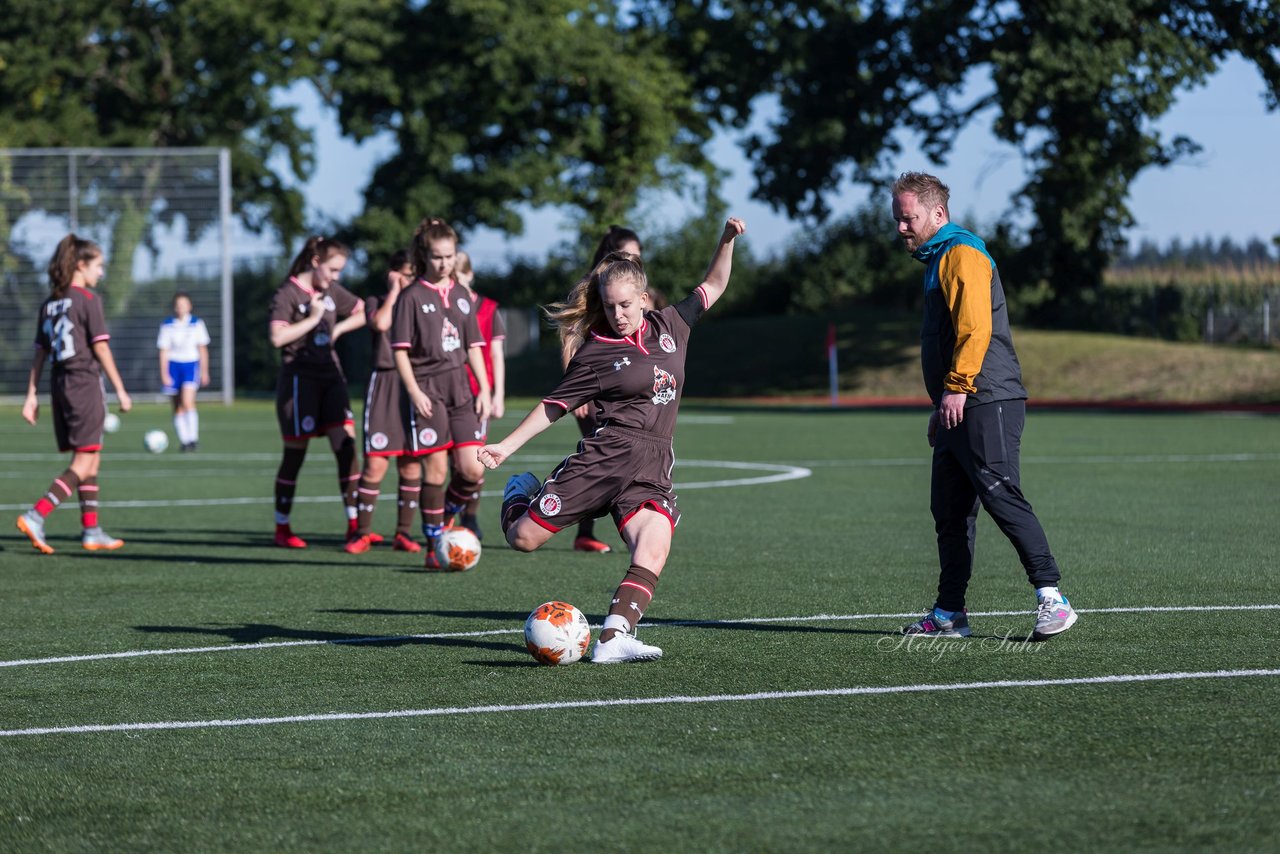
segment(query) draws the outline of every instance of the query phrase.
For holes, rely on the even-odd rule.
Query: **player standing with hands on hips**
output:
[[[931,499],[941,567],[936,603],[921,619],[904,627],[903,634],[959,638],[971,634],[964,601],[973,563],[977,512],[982,505],[1014,546],[1038,598],[1033,638],[1042,640],[1070,629],[1078,616],[1058,588],[1060,573],[1042,528],[1020,486],[1019,452],[1027,397],[1012,340],[1003,288],[997,267],[980,237],[949,222],[949,188],[932,175],[907,171],[892,186],[892,210],[900,239],[913,258],[926,264],[924,316],[921,335],[924,380],[935,409],[928,422],[927,437],[933,449]]]
[[[651,599],[669,554],[673,532],[680,517],[669,474],[674,464],[673,436],[685,378],[686,351],[693,324],[723,295],[730,277],[735,239],[746,231],[740,219],[729,218],[703,282],[678,304],[651,312],[647,278],[637,256],[613,252],[592,270],[586,286],[574,290],[581,300],[551,305],[547,314],[561,326],[562,339],[576,337],[585,343],[577,349],[559,385],[503,441],[480,448],[479,459],[489,468],[496,468],[567,412],[590,400],[599,402],[601,429],[579,443],[577,452],[561,463],[542,485],[528,472],[511,477],[504,491],[502,523],[508,543],[519,551],[534,551],[556,534],[587,516],[610,511],[630,553],[631,565],[616,591],[592,654],[593,663],[642,662],[661,658],[661,648],[640,642],[633,634]]]
[[[82,548],[92,551],[120,549],[125,543],[104,533],[98,522],[99,493],[98,482],[106,407],[100,367],[115,388],[121,412],[128,412],[132,406],[111,353],[101,298],[93,293],[104,272],[104,255],[99,245],[71,234],[61,239],[48,267],[51,294],[40,307],[35,343],[36,353],[30,370],[28,388],[22,411],[23,418],[34,426],[38,416],[38,386],[45,360],[51,362],[51,404],[55,436],[60,451],[73,453],[68,469],[58,476],[35,506],[17,520],[17,528],[27,535],[35,549],[44,554],[54,553],[44,537],[44,521],[58,505],[79,491],[83,527]]]

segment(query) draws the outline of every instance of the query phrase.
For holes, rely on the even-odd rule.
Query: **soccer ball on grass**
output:
[[[145,448],[152,453],[159,454],[167,449],[169,442],[167,435],[164,431],[157,429],[149,430],[144,436],[143,441]]]
[[[585,656],[591,639],[589,623],[583,613],[571,604],[560,601],[551,601],[541,605],[528,616],[524,629],[527,649],[538,662],[547,665],[564,665],[576,662]]]
[[[467,528],[456,526],[450,526],[445,528],[437,541],[435,549],[436,556],[442,569],[454,571],[463,571],[471,569],[478,563],[481,553],[481,543],[474,533]]]

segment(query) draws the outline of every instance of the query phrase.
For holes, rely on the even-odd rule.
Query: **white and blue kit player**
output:
[[[163,393],[172,399],[174,408],[174,428],[183,451],[195,451],[199,437],[199,423],[195,405],[196,391],[209,382],[208,346],[211,340],[205,322],[194,315],[190,298],[186,294],[180,293],[174,296],[173,305],[174,315],[161,323],[157,340]]]

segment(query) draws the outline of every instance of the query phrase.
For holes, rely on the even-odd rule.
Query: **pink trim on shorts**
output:
[[[365,457],[384,457],[382,458],[395,457],[409,455],[411,452],[400,450],[394,450],[390,451],[369,451],[365,452]]]
[[[318,436],[335,427],[342,426],[354,426],[354,419],[344,419],[343,421],[330,423],[322,425],[318,428],[317,432],[311,435]]]
[[[643,503],[619,522],[618,529],[620,533],[623,528],[636,514],[647,507],[651,508],[665,517],[671,525],[673,532],[676,526],[675,520],[652,499]]]
[[[558,533],[564,529],[556,527],[533,512],[532,505],[526,512],[527,516],[540,526],[553,533]]]
[[[453,447],[453,442],[451,441],[443,445],[427,449],[421,449],[417,451],[403,451],[403,455],[416,458],[447,450]]]
[[[464,442],[455,442],[452,446],[453,448],[457,448],[473,446],[482,446],[486,444],[486,440],[469,440]]]
[[[102,450],[103,445],[100,443],[94,445],[82,446],[78,446],[71,449],[77,452],[98,452]]]

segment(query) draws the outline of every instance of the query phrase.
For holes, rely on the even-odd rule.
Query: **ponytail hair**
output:
[[[634,242],[642,248],[642,244],[639,237],[635,231],[618,225],[610,225],[608,230],[602,238],[598,246],[592,262],[593,268],[599,265],[608,255],[621,251],[622,246],[629,242]]]
[[[603,288],[616,281],[633,280],[640,292],[648,291],[647,277],[640,256],[619,252],[607,254],[593,269],[590,274],[575,285],[565,300],[543,307],[548,319],[558,326],[564,358],[568,360],[581,347],[592,328],[607,325],[601,293]]]
[[[63,298],[71,286],[80,263],[87,263],[103,255],[101,246],[92,241],[80,238],[71,232],[59,242],[47,268],[51,293],[56,298]]]
[[[435,217],[423,219],[415,232],[411,246],[411,259],[416,276],[424,277],[429,268],[430,249],[432,242],[443,240],[452,240],[456,247],[458,236],[454,229],[443,219]]]
[[[336,254],[349,258],[351,254],[351,249],[341,242],[320,236],[311,236],[294,259],[288,271],[288,277],[294,277],[311,269],[313,258],[318,258],[321,264]]]

